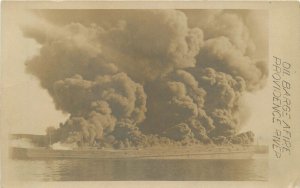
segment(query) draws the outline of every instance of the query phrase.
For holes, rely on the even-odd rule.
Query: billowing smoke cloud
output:
[[[230,42],[228,38],[224,37],[220,37],[216,38],[210,39],[206,41],[204,46],[198,56],[197,55],[198,62],[197,66],[202,67],[200,68],[209,67],[214,68],[215,70],[226,73],[230,75],[240,77],[244,79],[246,84],[247,90],[251,90],[250,91],[261,88],[265,84],[267,76],[266,75],[267,71],[267,67],[263,61],[258,61],[256,62],[248,56],[242,55],[241,51],[237,50],[235,46]]]
[[[198,53],[203,41],[203,36],[202,31],[198,28],[190,29],[187,24],[187,18],[183,12],[171,10],[167,11],[155,11],[148,11],[138,12],[134,15],[130,15],[120,20],[118,24],[118,27],[109,29],[102,40],[103,50],[116,65],[123,71],[139,82],[149,81],[159,77],[165,76],[169,72],[178,68],[184,68],[194,66],[196,60],[194,58]]]
[[[241,113],[243,93],[258,90],[264,86],[268,74],[265,58],[267,54],[259,59],[254,55],[256,51],[254,36],[245,19],[245,14],[237,11],[171,10],[115,11],[111,18],[102,14],[87,10],[81,18],[65,19],[65,15],[73,12],[47,11],[39,13],[43,20],[37,25],[23,27],[25,36],[33,38],[41,45],[40,54],[27,61],[27,71],[39,79],[42,87],[46,89],[52,97],[57,109],[70,114],[70,118],[57,129],[48,129],[48,133],[53,135],[54,141],[93,145],[108,145],[117,147],[146,146],[157,144],[184,143],[188,142],[197,143],[241,143],[245,144],[253,142],[254,135],[250,132],[238,134],[244,114]],[[55,21],[51,15],[61,15],[61,19]]]
[[[182,70],[178,70],[171,73],[162,80],[156,81],[146,86],[146,90],[148,94],[148,109],[147,118],[143,125],[144,130],[153,133],[160,133],[176,140],[180,140],[186,137],[184,135],[174,136],[178,134],[186,134],[187,137],[195,137],[200,140],[208,142],[207,133],[214,129],[213,121],[206,113],[204,107],[206,94],[207,94],[205,90],[199,86],[193,75],[186,71]]]

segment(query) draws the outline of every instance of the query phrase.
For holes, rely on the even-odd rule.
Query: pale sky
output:
[[[39,46],[34,40],[23,37],[22,32],[18,26],[24,22],[34,22],[35,20],[29,15],[15,9],[4,15],[4,19],[10,21],[5,23],[6,28],[3,32],[3,37],[2,41],[4,45],[3,51],[4,57],[4,62],[2,66],[2,122],[3,126],[8,128],[10,133],[21,133],[44,134],[46,127],[51,126],[57,127],[59,123],[64,121],[67,119],[68,115],[56,110],[51,98],[45,89],[42,89],[39,85],[38,80],[32,75],[25,73],[25,61],[39,51]],[[270,127],[271,117],[270,100],[264,100],[269,98],[270,87],[266,87],[266,88],[255,93],[246,93],[245,100],[251,114],[241,131],[251,130],[255,133],[257,138],[262,137],[262,140],[267,140],[266,133]]]
[[[51,99],[46,90],[42,89],[39,85],[38,80],[32,75],[25,73],[25,61],[38,52],[39,48],[38,44],[32,39],[24,38],[19,26],[25,19],[19,19],[24,17],[25,13],[15,10],[17,12],[10,12],[2,17],[8,16],[4,19],[10,22],[4,23],[6,27],[3,33],[3,46],[4,62],[2,65],[2,118],[3,126],[8,127],[11,133],[22,133],[45,134],[45,128],[49,126],[56,126],[67,118],[67,115],[55,110],[54,104]]]

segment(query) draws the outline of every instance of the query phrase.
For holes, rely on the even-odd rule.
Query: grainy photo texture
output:
[[[24,120],[16,125],[12,118],[10,131],[12,170],[18,179],[26,181],[61,181],[156,180],[181,181],[186,180],[225,181],[268,181],[268,136],[264,131],[264,120],[258,117],[265,108],[257,104],[257,98],[265,94],[268,76],[268,11],[252,9],[223,10],[219,9],[151,9],[147,10],[137,9],[130,10],[94,9],[34,9],[23,13],[20,23],[15,26],[19,44],[27,49],[18,61],[18,67],[26,82],[25,86],[41,107],[32,104],[21,95],[15,101],[20,113],[14,115]]]

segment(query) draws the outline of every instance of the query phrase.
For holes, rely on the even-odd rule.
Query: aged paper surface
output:
[[[300,169],[299,156],[300,136],[298,115],[300,111],[299,88],[300,15],[299,4],[295,2],[203,2],[185,1],[99,2],[22,2],[4,1],[1,8],[1,173],[1,186],[8,187],[203,187],[300,187]]]

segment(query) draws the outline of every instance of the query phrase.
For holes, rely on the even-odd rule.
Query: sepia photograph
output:
[[[282,158],[292,152],[291,109],[293,84],[290,77],[295,71],[291,63],[275,54],[270,54],[270,12],[268,8],[187,8],[181,7],[161,8],[50,8],[29,8],[15,9],[4,5],[2,17],[2,53],[7,55],[2,67],[1,123],[6,130],[8,162],[3,165],[8,178],[21,182],[120,181],[241,181],[270,182],[270,158]]]

